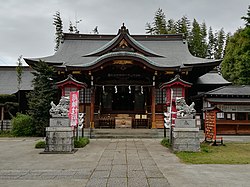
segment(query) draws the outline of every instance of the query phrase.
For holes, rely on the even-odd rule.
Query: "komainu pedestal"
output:
[[[172,134],[173,132],[172,141],[172,147],[174,151],[185,151],[196,152],[200,151],[199,130],[198,126],[197,128],[196,126],[195,119],[193,119],[196,111],[194,108],[195,105],[194,102],[189,106],[190,105],[187,105],[183,97],[177,98],[179,97],[176,97],[176,101],[177,117],[175,120],[175,126],[173,129]]]
[[[68,116],[69,100],[70,99],[66,97],[62,97],[58,105],[56,106],[52,101],[51,104],[52,108],[50,109],[50,113],[52,117],[50,120],[50,125],[46,129],[46,142],[45,149],[44,153],[73,153],[74,151],[74,140],[73,131],[71,127],[70,126],[70,122]]]
[[[69,119],[67,118],[51,118],[50,121],[50,127],[47,127],[46,130],[46,141],[45,152],[50,153],[70,153],[74,152],[74,141],[73,132],[70,126],[69,125]]]

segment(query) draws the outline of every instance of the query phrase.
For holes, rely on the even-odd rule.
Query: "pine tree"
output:
[[[212,59],[214,58],[214,33],[213,35],[212,27],[209,27],[208,35],[208,39],[207,52],[207,58]]]
[[[177,33],[177,27],[175,21],[173,19],[169,19],[167,22],[167,27],[166,25],[167,30],[166,33],[169,34],[173,34]]]
[[[36,72],[33,72],[34,77],[33,82],[32,80],[34,90],[30,92],[27,96],[28,100],[29,111],[28,112],[32,117],[34,121],[36,132],[36,134],[40,136],[44,136],[45,129],[49,124],[49,117],[50,119],[49,111],[50,107],[51,109],[50,102],[54,100],[56,91],[51,80],[53,80],[54,76],[54,71],[53,67],[48,66],[45,62],[41,61],[40,61],[33,67]]]
[[[195,18],[192,25],[193,26],[189,37],[189,49],[192,55],[193,55],[197,57],[202,57],[202,40],[201,29],[199,24],[196,20]]]
[[[166,28],[166,17],[162,9],[159,8],[155,14],[153,25],[154,27],[154,33],[157,34],[165,34],[167,33]]]
[[[207,42],[207,28],[205,22],[203,22],[200,27],[201,27],[201,40],[202,38],[201,43],[201,53],[200,57],[201,57],[205,58],[207,55],[207,51],[208,47]]]
[[[225,33],[223,29],[224,28],[220,29],[218,33],[216,35],[217,37],[215,41],[215,49],[214,58],[217,59],[222,59],[223,55],[224,47],[225,37]]]
[[[72,22],[70,20],[69,25],[69,32],[72,33],[74,32],[74,28]]]
[[[190,20],[187,20],[189,19],[185,16],[182,17],[182,18],[177,21],[177,27],[176,25],[177,29],[177,33],[183,33],[186,39],[187,37],[188,39],[188,35],[190,31]]]
[[[246,23],[245,22],[246,27],[249,27],[250,25],[250,6],[249,4],[248,9],[247,16],[244,16],[240,18],[243,19]]]
[[[63,24],[60,16],[60,12],[58,10],[54,16],[53,14],[54,18],[53,18],[54,20],[53,25],[55,25],[55,30],[56,28],[55,35],[55,42],[56,44],[54,50],[56,51],[58,50],[63,37]]]

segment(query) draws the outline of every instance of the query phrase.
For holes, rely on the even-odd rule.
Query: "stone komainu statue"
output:
[[[194,116],[196,112],[196,110],[194,108],[195,104],[193,101],[192,104],[189,106],[187,105],[184,98],[182,97],[176,97],[176,104],[177,114],[177,118],[189,118],[193,119]]]
[[[55,105],[53,101],[51,101],[51,107],[52,107],[49,112],[51,113],[49,114],[53,117],[68,117],[69,103],[70,102],[69,97],[66,97],[62,96],[60,100],[58,105]]]

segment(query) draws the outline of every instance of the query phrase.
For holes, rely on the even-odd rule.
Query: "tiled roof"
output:
[[[0,71],[0,94],[12,94],[17,92],[18,90],[17,85],[18,87],[17,78],[17,74],[15,68],[16,67],[10,67],[8,68],[1,68]],[[33,77],[34,77],[29,68],[24,68],[23,70],[21,86],[20,89],[23,90],[32,90],[32,83]]]
[[[224,86],[208,92],[204,95],[212,95],[210,96],[217,95],[226,95],[243,96],[249,96],[250,99],[250,85],[240,85],[238,86],[234,85],[230,85],[228,86]]]
[[[210,72],[198,78],[197,83],[197,84],[210,85],[218,84],[223,85],[228,85],[232,83],[230,82],[229,82],[222,77],[222,75],[221,75],[216,72]]]
[[[147,53],[155,54],[151,56],[147,55],[148,62],[152,62],[155,66],[160,67],[178,67],[185,66],[202,65],[209,64],[213,66],[213,64],[217,64],[222,60],[217,60],[200,58],[192,56],[189,52],[187,42],[183,40],[180,34],[172,35],[131,35],[127,34],[127,37],[139,48],[143,50]],[[62,64],[62,62],[64,66],[75,66],[80,64],[82,67],[86,67],[89,65],[93,65],[94,62],[99,62],[98,58],[102,58],[102,56],[89,56],[92,54],[99,52],[108,48],[115,42],[119,35],[101,35],[65,34],[65,39],[61,45],[59,49],[54,55],[46,57],[25,59],[28,63],[32,64],[34,61],[43,60],[49,63]],[[139,55],[139,53],[134,52],[134,55]]]

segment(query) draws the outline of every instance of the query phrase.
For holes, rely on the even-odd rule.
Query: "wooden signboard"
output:
[[[206,111],[205,116],[205,141],[212,141],[216,140],[216,111]]]

